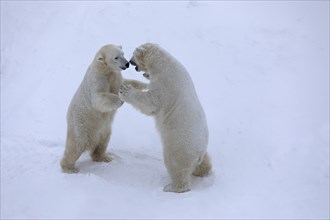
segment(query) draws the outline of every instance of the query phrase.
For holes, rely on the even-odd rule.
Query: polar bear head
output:
[[[123,70],[124,70],[129,67],[129,62],[125,59],[124,54],[122,50],[122,46],[118,46],[109,44],[102,47],[97,53],[95,57],[95,61],[105,68],[116,72]]]
[[[149,74],[151,66],[150,64],[155,64],[156,58],[158,53],[161,49],[157,44],[149,43],[145,43],[136,48],[134,52],[133,51],[133,56],[130,60],[130,62],[134,67],[135,65],[135,70],[139,72],[142,71],[146,73],[142,74],[147,78],[150,78]]]

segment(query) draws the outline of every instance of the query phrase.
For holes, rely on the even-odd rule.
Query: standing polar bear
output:
[[[164,187],[164,191],[169,192],[185,192],[190,190],[191,184],[191,174],[198,176],[207,176],[211,169],[211,164],[207,153],[208,135],[208,129],[205,115],[196,93],[192,80],[184,67],[176,59],[163,49],[155,44],[148,43],[142,45],[135,50],[130,63],[135,66],[137,71],[144,71],[144,76],[150,80],[147,91],[138,90],[126,83],[121,86],[119,96],[123,101],[128,102],[143,113],[155,117],[157,127],[160,133],[163,146],[164,161],[172,182]]]
[[[62,171],[68,173],[75,173],[79,170],[75,167],[75,163],[84,151],[88,149],[93,160],[100,162],[109,162],[113,159],[105,153],[110,139],[111,131],[111,125],[116,111],[123,103],[118,94],[120,86],[123,82],[121,71],[129,67],[129,62],[125,59],[121,46],[109,45],[105,45],[97,52],[94,59],[88,69],[83,80],[75,94],[70,104],[67,114],[67,135],[66,146],[63,158],[61,162]],[[137,89],[142,89],[145,85],[134,80],[127,80],[124,82]]]

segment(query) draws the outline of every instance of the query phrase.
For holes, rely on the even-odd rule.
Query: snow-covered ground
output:
[[[329,219],[329,1],[191,1],[187,2],[163,1],[159,2],[53,1],[1,1],[1,219],[36,219],[161,218],[272,219]],[[65,116],[69,103],[96,51],[106,43],[122,44],[126,58],[130,58],[135,47],[146,42],[156,42],[174,55],[189,71],[207,116],[210,134],[209,150],[214,166],[213,174],[205,178],[194,178],[191,191],[183,194],[165,193],[161,189],[170,181],[163,163],[161,143],[152,118],[143,115],[127,104],[119,109],[113,125],[113,132],[108,151],[114,155],[114,160],[109,164],[92,162],[86,153],[77,162],[80,174],[62,174],[59,164],[64,149],[66,130]],[[124,77],[144,80],[141,75],[131,68],[123,72]]]

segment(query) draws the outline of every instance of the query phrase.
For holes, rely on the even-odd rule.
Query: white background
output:
[[[1,1],[1,218],[47,219],[136,218],[295,219],[329,219],[329,1],[215,1],[165,2],[47,1]],[[192,191],[183,194],[165,193],[161,189],[170,181],[163,163],[161,143],[152,118],[143,115],[127,104],[123,105],[117,113],[113,126],[113,133],[108,149],[115,159],[110,163],[96,163],[91,161],[87,153],[82,156],[77,163],[81,173],[71,175],[62,173],[59,165],[64,149],[66,134],[66,111],[71,100],[97,50],[102,46],[109,43],[122,45],[126,58],[130,59],[135,48],[145,42],[158,43],[180,61],[190,73],[207,117],[210,133],[209,150],[214,168],[212,174],[205,178],[193,178]],[[123,72],[123,77],[144,80],[141,74],[131,68]]]

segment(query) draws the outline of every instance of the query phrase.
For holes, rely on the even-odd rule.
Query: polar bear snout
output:
[[[125,67],[126,68],[130,67],[129,66],[129,62],[126,62]]]
[[[133,58],[129,61],[131,65],[135,66],[135,69],[138,73],[140,71],[138,66],[133,59]]]
[[[129,61],[131,65],[136,66],[137,66],[133,59],[132,59]]]
[[[129,63],[126,59],[125,61],[125,64],[122,66],[119,67],[123,70],[124,70],[128,68],[129,67]]]

